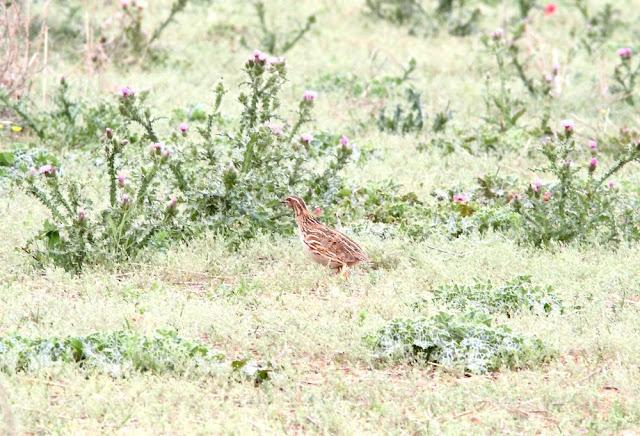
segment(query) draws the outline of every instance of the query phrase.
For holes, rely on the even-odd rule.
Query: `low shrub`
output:
[[[283,60],[255,51],[243,67],[247,77],[246,88],[239,96],[242,112],[236,129],[220,124],[219,110],[224,88],[218,87],[213,111],[208,115],[206,126],[198,128],[199,139],[188,140],[181,148],[174,169],[179,181],[178,187],[188,201],[187,212],[190,219],[199,226],[205,226],[225,236],[228,243],[234,246],[263,232],[272,233],[290,232],[293,228],[290,216],[280,202],[283,198],[294,193],[303,197],[310,202],[317,199],[324,204],[331,204],[344,183],[340,173],[351,159],[353,148],[347,137],[323,133],[316,137],[305,128],[310,121],[317,92],[308,90],[302,95],[294,118],[288,122],[280,113],[279,94],[285,82],[287,69]],[[221,130],[214,135],[214,128]]]
[[[40,145],[53,149],[72,148],[90,148],[98,145],[102,134],[107,127],[114,129],[121,125],[124,121],[112,99],[99,99],[92,101],[83,98],[71,96],[69,81],[63,77],[56,90],[50,107],[43,109],[39,109],[26,98],[14,100],[0,90],[0,107],[11,112],[20,119],[22,126],[29,128],[36,136]]]
[[[519,276],[500,286],[496,286],[489,281],[484,282],[478,281],[472,285],[461,285],[455,284],[438,286],[432,290],[433,301],[444,304],[449,308],[463,311],[472,310],[490,314],[503,314],[510,317],[521,311],[529,311],[542,315],[554,312],[562,312],[563,308],[562,304],[550,286],[544,287],[532,284],[530,276]]]
[[[479,8],[469,8],[469,2],[462,0],[439,0],[435,2],[425,2],[421,0],[366,0],[366,7],[369,14],[379,19],[384,20],[396,25],[409,27],[409,34],[423,36],[433,36],[438,34],[441,29],[446,29],[450,35],[463,37],[471,34],[476,31],[482,13]],[[435,7],[431,8],[431,3],[436,3]]]
[[[171,193],[167,178],[172,151],[161,143],[155,143],[150,146],[147,154],[133,159],[126,158],[124,151],[129,142],[118,138],[112,130],[107,129],[103,142],[106,165],[102,168],[106,184],[105,197],[96,203],[83,192],[83,184],[78,176],[64,174],[58,167],[51,163],[31,168],[18,183],[21,188],[45,206],[51,214],[51,219],[45,221],[42,231],[32,238],[24,249],[39,265],[53,264],[78,274],[86,265],[107,265],[135,259],[149,246],[162,247],[169,241],[183,234],[184,229],[179,222],[178,198]]]
[[[537,172],[549,174],[553,177],[552,181],[546,183],[539,179],[534,180],[523,194],[518,194],[511,203],[512,207],[522,218],[521,241],[538,246],[546,245],[551,242],[594,241],[617,244],[624,241],[636,240],[640,239],[640,214],[638,214],[638,199],[630,195],[620,192],[610,178],[628,164],[640,160],[640,147],[636,142],[629,143],[624,151],[609,169],[603,170],[597,156],[597,145],[594,140],[589,143],[590,157],[577,150],[573,133],[574,127],[572,120],[566,120],[562,122],[564,131],[543,142],[542,151],[547,163]]]
[[[101,372],[117,377],[123,377],[134,371],[158,374],[169,373],[194,373],[207,374],[219,372],[240,372],[259,382],[268,379],[272,368],[248,359],[228,361],[222,353],[212,350],[203,344],[182,338],[175,331],[165,330],[158,330],[151,336],[142,336],[130,330],[120,330],[106,333],[95,333],[84,336],[74,336],[43,338],[28,338],[17,334],[0,337],[0,370],[6,373],[31,372],[63,364],[75,364],[86,370]]]
[[[415,59],[411,58],[406,67],[402,67],[402,73],[394,75],[384,75],[367,78],[361,77],[349,72],[332,73],[326,73],[315,79],[314,86],[319,90],[328,92],[337,91],[345,91],[349,97],[382,99],[396,95],[401,86],[411,80],[413,74],[417,67],[417,63]]]
[[[515,369],[535,366],[547,361],[555,354],[539,340],[527,338],[513,333],[505,326],[493,326],[489,316],[477,313],[468,313],[461,315],[453,315],[445,313],[440,313],[430,318],[406,319],[394,320],[382,328],[374,335],[367,338],[374,350],[376,357],[383,360],[392,361],[400,359],[437,365],[474,374],[483,374],[504,368]]]
[[[257,41],[257,46],[264,51],[276,55],[282,55],[290,50],[301,41],[304,36],[310,31],[316,22],[316,18],[313,13],[306,18],[305,25],[297,29],[290,31],[285,31],[271,28],[267,22],[267,12],[264,2],[255,0],[254,4],[255,12],[259,25],[255,27],[260,30],[261,35],[243,35],[240,41],[242,45],[249,49],[256,46],[253,41]]]
[[[377,118],[377,126],[380,131],[403,134],[420,132],[424,128],[425,116],[423,112],[423,106],[421,98],[421,93],[412,88],[406,89],[406,104],[397,103],[391,110],[389,115],[386,107],[381,109]]]

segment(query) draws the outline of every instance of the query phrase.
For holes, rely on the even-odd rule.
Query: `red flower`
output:
[[[557,5],[554,3],[548,3],[544,8],[544,14],[545,16],[549,16],[555,13],[557,9]]]

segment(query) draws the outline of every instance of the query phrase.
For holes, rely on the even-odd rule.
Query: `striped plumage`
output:
[[[368,257],[359,245],[343,234],[322,224],[311,215],[302,199],[296,196],[289,196],[282,202],[293,209],[301,240],[306,251],[315,262],[328,266],[336,272],[359,263],[368,261]]]

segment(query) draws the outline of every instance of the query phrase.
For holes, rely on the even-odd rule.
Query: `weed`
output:
[[[521,311],[531,311],[538,314],[548,314],[552,312],[562,312],[562,305],[551,287],[543,287],[532,284],[530,276],[519,276],[500,286],[495,286],[489,281],[484,282],[478,281],[472,285],[461,285],[455,284],[438,286],[432,290],[434,301],[444,303],[447,307],[457,310],[475,310],[490,314],[504,314],[510,317]]]
[[[549,360],[554,354],[538,339],[530,339],[513,333],[505,326],[493,326],[489,316],[472,312],[461,315],[453,315],[442,312],[430,318],[394,320],[367,339],[375,351],[376,357],[387,360],[407,359],[411,361],[429,363],[474,374],[483,374],[505,368],[515,369],[539,365]]]
[[[312,28],[316,21],[315,15],[309,15],[306,19],[305,25],[296,30],[286,32],[270,29],[267,23],[266,10],[264,2],[260,1],[256,1],[253,3],[258,20],[261,35],[254,38],[250,37],[249,39],[257,39],[259,48],[268,53],[276,55],[282,55],[286,53],[299,43],[302,39]],[[251,49],[250,44],[244,35],[239,42],[248,49]]]

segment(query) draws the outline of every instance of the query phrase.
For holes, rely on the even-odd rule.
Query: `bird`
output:
[[[282,203],[293,210],[301,241],[306,252],[315,262],[330,267],[335,274],[344,271],[345,275],[349,273],[347,268],[369,260],[365,252],[358,244],[342,233],[325,225],[312,216],[302,198],[293,195],[285,198]]]

